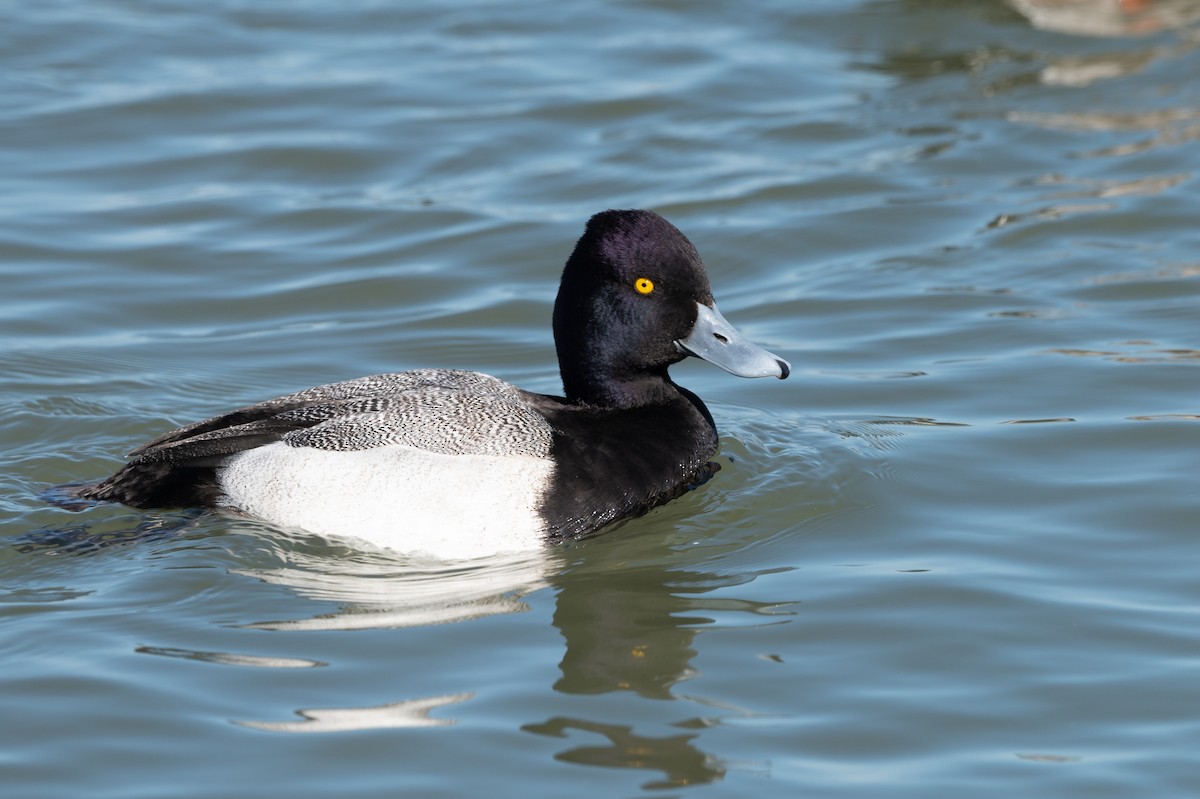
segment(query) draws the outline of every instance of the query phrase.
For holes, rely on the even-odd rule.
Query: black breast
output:
[[[554,428],[553,453],[556,473],[540,510],[550,529],[550,540],[558,541],[583,537],[614,521],[638,515],[675,498],[708,479],[720,466],[709,462],[717,447],[716,429],[707,410],[696,396],[679,388],[677,398],[667,403],[628,409],[604,409],[576,406],[557,400],[538,408]]]

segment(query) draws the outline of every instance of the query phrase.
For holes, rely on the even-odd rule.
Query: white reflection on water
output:
[[[403,558],[387,552],[357,552],[350,556],[294,551],[286,553],[287,565],[276,568],[243,570],[238,573],[272,584],[286,586],[311,599],[335,602],[342,606],[336,611],[308,618],[264,621],[246,626],[257,629],[284,630],[348,630],[409,627],[451,623],[528,610],[522,597],[548,585],[548,575],[557,569],[561,556],[551,550],[466,561],[426,561]]]
[[[312,617],[247,624],[247,628],[277,630],[351,630],[410,627],[450,623],[528,610],[522,597],[548,584],[548,574],[559,565],[559,556],[547,551],[469,561],[424,561],[401,557],[385,551],[293,550],[282,553],[287,565],[237,572],[271,584],[286,586],[309,598],[338,603],[340,609]],[[456,721],[429,717],[432,709],[469,700],[476,694],[469,691],[363,707],[297,709],[300,720],[279,722],[236,720],[237,725],[272,732],[295,733],[320,733],[375,729],[450,726]]]
[[[328,664],[323,662],[309,659],[251,655],[232,653],[194,650],[170,647],[140,646],[135,649],[138,653],[178,658],[216,664],[258,668],[277,668],[292,669],[322,667]]]
[[[465,701],[474,697],[473,691],[397,702],[378,706],[357,708],[302,709],[296,712],[303,720],[282,722],[237,721],[238,726],[274,732],[301,733],[320,733],[365,730],[370,729],[430,727],[454,725],[455,720],[430,718],[428,713],[437,708]]]

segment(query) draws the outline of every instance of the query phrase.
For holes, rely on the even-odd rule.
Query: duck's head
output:
[[[553,327],[561,374],[568,400],[603,406],[630,407],[661,401],[672,390],[666,368],[690,355],[702,358],[739,377],[788,377],[790,364],[745,339],[722,315],[715,305],[705,268],[695,247],[676,227],[656,213],[643,210],[612,210],[593,215],[566,264],[554,310]]]

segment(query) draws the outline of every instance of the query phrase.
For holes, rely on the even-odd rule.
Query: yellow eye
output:
[[[635,280],[634,285],[635,289],[641,294],[646,295],[650,294],[654,289],[654,283],[649,278],[642,277]]]

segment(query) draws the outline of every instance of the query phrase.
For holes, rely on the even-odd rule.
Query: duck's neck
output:
[[[682,391],[670,380],[665,367],[659,371],[625,374],[560,367],[565,396],[572,403],[604,408],[625,409],[668,404],[679,399]]]

